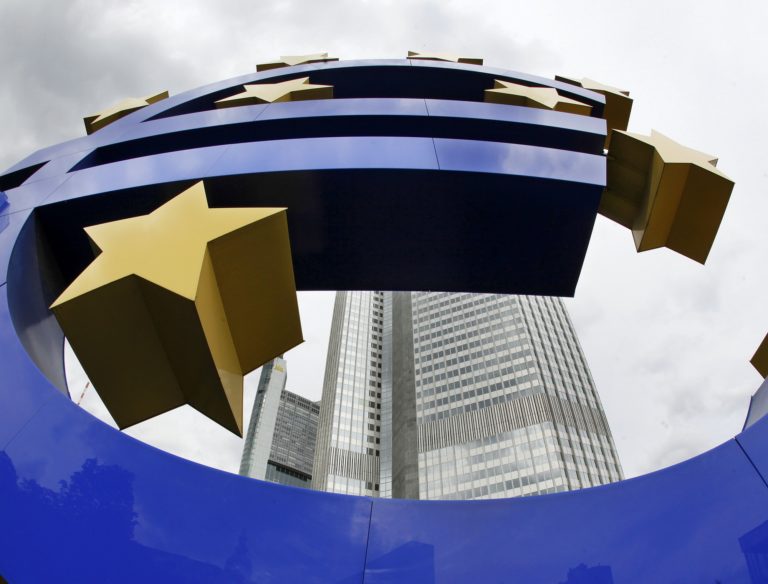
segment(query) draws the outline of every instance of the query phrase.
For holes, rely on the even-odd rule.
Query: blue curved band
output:
[[[298,288],[303,289],[428,289],[571,295],[577,280],[604,184],[602,97],[574,86],[489,68],[419,61],[352,61],[279,69],[223,82],[155,103],[91,135],[37,152],[0,176],[8,203],[0,208],[0,575],[10,583],[39,582],[495,582],[555,583],[768,581],[767,421],[759,419],[734,439],[687,462],[636,479],[580,491],[529,498],[470,502],[385,500],[327,494],[261,482],[213,470],[159,451],[113,430],[74,405],[65,393],[61,333],[47,308],[53,296],[91,259],[82,226],[147,212],[196,180],[204,179],[212,206],[286,205]],[[556,87],[595,106],[594,118],[482,103],[482,91],[496,78]],[[313,83],[333,83],[337,99],[215,110],[212,102],[237,92],[241,84],[309,75]]]

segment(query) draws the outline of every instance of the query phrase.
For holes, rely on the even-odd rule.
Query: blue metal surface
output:
[[[740,538],[758,529],[768,535],[768,491],[733,439],[710,452],[676,466],[632,480],[574,492],[510,500],[418,502],[398,500],[374,500],[365,583],[503,581],[502,574],[515,575],[509,581],[532,583],[554,583],[567,581],[568,571],[581,565],[610,567],[614,583],[682,582],[749,582],[747,563],[739,545]]]
[[[44,163],[37,163],[23,168],[19,168],[15,171],[7,172],[0,177],[0,191],[15,188],[24,183],[31,176],[41,168]],[[3,192],[0,196],[0,200],[5,196]],[[0,204],[0,208],[2,208],[3,204]]]
[[[602,95],[568,84],[540,77],[500,69],[479,67],[465,64],[401,60],[363,60],[319,63],[276,69],[240,77],[186,93],[153,105],[150,115],[157,118],[213,109],[215,101],[239,93],[243,84],[258,82],[277,82],[309,76],[312,83],[333,85],[335,99],[360,98],[417,98],[483,101],[484,90],[493,87],[494,78],[523,84],[557,88],[563,95],[583,101],[593,107],[592,116],[601,117],[605,101]],[[140,119],[150,119],[145,113]]]
[[[223,206],[261,205],[287,207],[296,278],[299,289],[407,289],[459,291],[474,289],[505,293],[572,295],[588,244],[604,182],[606,161],[603,156],[519,144],[397,136],[343,137],[261,141],[174,151],[71,171],[70,178],[47,199],[41,213],[52,216],[51,246],[68,252],[60,261],[68,278],[75,276],[66,264],[74,260],[78,272],[93,257],[81,227],[152,209],[196,179],[205,178],[211,204]],[[516,249],[515,271],[488,249]],[[481,230],[467,228],[468,212],[483,224]],[[548,234],[537,247],[526,244],[544,231]],[[100,198],[109,193],[107,201],[87,201],[88,194]],[[138,201],[144,196],[155,198],[148,207]],[[72,255],[70,248],[79,243],[80,253]]]
[[[524,499],[471,502],[385,501],[317,493],[242,478],[184,461],[136,441],[94,419],[68,401],[63,373],[61,333],[46,306],[92,257],[82,226],[147,212],[203,177],[212,206],[286,205],[297,281],[300,289],[430,289],[570,294],[577,280],[605,178],[602,120],[481,103],[481,87],[494,77],[559,87],[557,82],[486,68],[433,62],[369,61],[318,64],[248,75],[175,96],[127,116],[95,134],[32,154],[0,177],[8,182],[8,205],[0,215],[0,574],[13,584],[29,582],[540,582],[573,584],[623,582],[768,582],[768,421],[760,419],[736,439],[687,462],[644,477],[584,491]],[[339,100],[215,110],[212,103],[250,81],[278,80],[309,73],[314,83],[333,78]],[[602,106],[602,96],[568,85],[572,95]],[[509,272],[507,251],[515,257],[515,273]],[[381,120],[396,120],[385,133]]]
[[[602,154],[602,145],[599,141],[605,134],[605,121],[598,119],[531,108],[472,102],[414,99],[369,99],[313,100],[248,106],[190,113],[139,125],[126,132],[120,140],[97,148],[76,165],[73,170],[171,151],[227,144],[308,137],[355,136],[403,136],[469,139],[556,147],[560,149]]]
[[[493,142],[483,142],[464,140],[450,140],[434,138],[434,146],[441,170],[445,170],[512,175],[597,185],[601,184],[605,168],[603,157],[589,154],[571,152],[553,148],[529,147],[518,144],[504,144]]]
[[[121,136],[127,129],[113,124],[104,128],[97,133],[85,137],[77,138],[52,146],[41,149],[31,154],[12,166],[0,175],[0,183],[16,172],[33,170],[32,177],[34,177],[34,171],[54,158],[80,153],[84,154],[101,145],[110,143]],[[5,187],[9,189],[26,182],[15,180],[13,186]]]
[[[736,439],[754,466],[757,472],[759,472],[764,481],[768,484],[768,417],[757,418],[752,416],[752,422]]]
[[[0,215],[0,285],[4,284],[7,279],[7,269],[13,246],[25,222],[31,214],[32,209],[22,210],[22,211],[5,214]]]
[[[445,78],[447,84],[457,78],[449,74],[454,71],[480,72],[488,78],[505,80],[528,86],[534,86],[551,87],[557,89],[560,94],[593,106],[592,116],[601,117],[605,100],[602,95],[562,82],[528,74],[491,67],[479,67],[472,65],[461,64],[450,62],[443,62],[423,60],[412,60],[411,65],[417,68],[417,75],[427,70],[442,70],[448,74]]]
[[[56,176],[45,178],[40,181],[35,181],[31,179],[23,185],[13,189],[8,192],[7,203],[5,207],[0,206],[0,215],[8,215],[22,211],[33,209],[40,204],[46,199],[62,184],[67,181],[69,177],[66,173],[65,169]]]
[[[2,365],[2,373],[0,384],[0,450],[5,447],[37,411],[58,392],[53,391],[25,350],[16,333],[9,312],[7,300],[7,287],[4,283],[0,288],[0,358]],[[4,555],[0,549],[0,559]]]
[[[361,582],[371,505],[367,499],[336,496],[256,481],[206,468],[168,455],[120,434],[62,398],[52,400],[0,454],[0,473],[5,525],[12,523],[20,528],[0,532],[0,570],[10,582],[51,582],[77,575],[69,581],[88,582]],[[83,553],[73,553],[73,547],[61,540],[71,540]]]

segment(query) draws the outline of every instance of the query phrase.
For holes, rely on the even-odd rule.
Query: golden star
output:
[[[312,85],[308,77],[270,84],[254,84],[244,85],[244,91],[233,96],[219,100],[215,102],[218,108],[233,107],[266,103],[294,101],[316,99],[333,99],[333,85]]]
[[[146,106],[169,97],[169,93],[166,90],[155,94],[140,98],[127,98],[112,106],[98,113],[84,118],[84,122],[87,134],[90,134],[131,113]]]
[[[427,53],[408,51],[407,59],[422,60],[429,60],[450,62],[468,64],[483,65],[483,58],[473,58],[456,56],[447,54]]]
[[[292,56],[280,56],[279,60],[271,62],[257,64],[256,68],[258,72],[272,69],[311,63],[334,61],[338,61],[338,58],[329,57],[327,53],[315,53],[317,54],[312,54]]]
[[[659,154],[664,162],[668,164],[673,163],[685,163],[694,164],[707,171],[725,177],[725,175],[715,167],[718,161],[717,157],[682,145],[657,131],[652,130],[650,136],[646,136],[641,134],[630,132],[622,132],[622,133],[648,145],[653,147]]]
[[[51,307],[78,358],[119,427],[124,428],[186,403],[238,435],[242,435],[242,376],[302,341],[285,212],[282,208],[208,208],[203,182],[197,184],[149,214],[85,228],[99,255],[58,298]]]
[[[600,93],[604,95],[609,94],[613,94],[619,96],[629,97],[630,93],[629,91],[610,86],[588,78],[583,78],[579,79],[562,76],[556,76],[556,80],[564,81],[571,84],[580,86],[586,89]]]
[[[609,147],[612,130],[627,130],[632,107],[633,101],[629,96],[630,92],[586,78],[580,79],[562,76],[556,76],[555,79],[593,91],[602,95],[605,97],[605,104],[603,117],[606,121],[607,127],[607,132],[605,144],[605,148]]]
[[[540,108],[589,116],[592,108],[588,105],[572,99],[560,96],[555,88],[531,87],[500,80],[494,80],[494,88],[485,90],[485,102]]]
[[[616,130],[613,135],[608,156],[607,187],[600,204],[600,213],[632,230],[637,250],[642,251],[665,246],[701,263],[705,262],[718,230],[734,185],[732,181],[715,167],[717,161],[715,157],[684,146],[655,131],[648,136]]]

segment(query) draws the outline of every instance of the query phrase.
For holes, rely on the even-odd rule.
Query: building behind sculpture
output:
[[[431,499],[473,499],[519,496],[556,492],[608,483],[622,478],[622,472],[611,434],[585,359],[562,301],[558,298],[444,293],[338,292],[335,303],[323,391],[312,487],[321,490],[371,496]]]
[[[240,474],[254,478],[290,485],[304,487],[310,487],[319,411],[319,404],[286,390],[287,366],[285,359],[277,358],[263,366],[255,399],[251,418],[245,440],[240,469]]]

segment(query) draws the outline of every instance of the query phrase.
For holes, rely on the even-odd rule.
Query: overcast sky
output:
[[[281,56],[326,51],[343,59],[404,57],[408,49],[483,57],[486,64],[545,76],[584,76],[630,90],[635,101],[629,130],[647,134],[653,127],[683,144],[719,156],[719,168],[737,184],[706,268],[665,249],[635,254],[630,232],[599,217],[575,299],[567,301],[610,422],[627,476],[635,476],[689,458],[735,435],[741,428],[750,397],[762,380],[747,362],[768,329],[766,258],[768,254],[768,168],[765,107],[768,91],[763,59],[768,53],[763,27],[768,20],[768,2],[721,3],[684,1],[516,2],[341,1],[158,1],[85,2],[3,0],[0,4],[0,167],[6,168],[38,148],[83,135],[82,118],[127,96],[141,96],[167,88],[172,94],[254,70],[255,63]],[[164,449],[236,473],[242,442],[187,407],[132,428],[129,433]],[[332,294],[309,294],[302,297],[302,319],[307,343],[288,354],[289,389],[317,400],[320,396]],[[83,402],[95,411],[100,409],[91,391]],[[83,384],[77,377],[70,391],[78,398]],[[253,398],[253,387],[246,394],[248,410]]]

